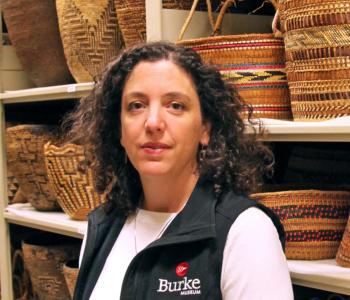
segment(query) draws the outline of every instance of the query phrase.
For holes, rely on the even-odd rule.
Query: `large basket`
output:
[[[277,34],[248,34],[236,35],[216,36],[186,40],[181,40],[183,35],[192,16],[191,13],[181,32],[179,40],[176,44],[191,48],[200,54],[204,61],[217,67],[225,80],[235,86],[243,100],[253,107],[253,118],[268,118],[289,120],[292,119],[288,87],[285,70],[285,55],[283,38],[275,36]],[[219,30],[223,16],[229,5],[223,5],[215,25],[214,32]],[[247,118],[247,111],[243,114]],[[197,1],[193,1],[195,6]]]
[[[350,26],[350,10],[349,1],[345,0],[279,0],[282,28],[285,33],[286,63],[286,69],[291,95],[291,101],[294,120],[299,121],[320,121],[350,114],[350,38],[349,34]]]
[[[71,144],[67,144],[61,147],[58,147],[48,142],[44,147],[45,159],[45,163],[50,183],[57,197],[57,199],[64,212],[68,214],[71,218],[79,220],[86,220],[88,213],[102,203],[102,198],[94,189],[92,173],[91,168],[85,167],[83,170],[80,166],[85,162],[84,150],[82,146]]]
[[[279,217],[284,227],[286,234],[286,257],[290,259],[311,260],[333,258],[335,257],[347,222],[350,206],[350,192],[342,191],[301,190],[300,190],[296,191],[289,191],[252,194],[251,198],[255,199],[273,210]]]
[[[11,173],[15,176],[18,181],[20,189],[27,199],[36,209],[45,211],[50,210],[58,210],[59,206],[55,196],[49,185],[44,162],[43,147],[49,140],[58,141],[56,127],[45,125],[19,125],[17,126],[6,128],[7,151],[8,161],[8,167]]]
[[[9,35],[12,43],[23,68],[28,74],[32,82],[38,86],[49,86],[70,83],[74,81],[70,73],[65,59],[61,40],[59,32],[55,0],[47,0],[43,1],[31,0],[1,0],[1,6]]]
[[[116,8],[118,18],[118,22],[122,32],[126,48],[145,41],[146,39],[146,27],[145,4],[145,0],[114,0]],[[193,0],[163,0],[163,8],[176,9],[190,9]]]
[[[73,297],[79,271],[79,260],[77,259],[73,259],[75,260],[70,260],[63,264],[63,274],[72,300],[73,298]]]
[[[69,237],[45,232],[46,233],[35,234],[29,237],[22,242],[23,255],[25,264],[27,267],[34,290],[40,300],[44,300],[48,299],[53,300],[65,300],[70,299],[69,293],[62,270],[64,262],[73,258],[77,259],[79,256],[81,241]]]
[[[121,33],[119,28],[113,0],[90,1],[88,5],[86,1],[80,0],[56,0],[57,12],[58,13],[59,27],[65,54],[69,68],[74,77],[77,82],[85,82],[92,81],[95,75],[99,75],[110,61],[117,56],[120,50],[123,45]]]

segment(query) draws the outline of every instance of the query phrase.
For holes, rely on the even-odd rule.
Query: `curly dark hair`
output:
[[[202,180],[206,181],[213,186],[213,191],[218,198],[225,190],[233,190],[236,194],[246,195],[256,190],[260,187],[264,173],[271,171],[273,159],[271,151],[258,140],[256,134],[249,135],[244,132],[245,126],[241,117],[242,111],[248,107],[238,95],[234,87],[223,80],[218,70],[212,66],[203,63],[199,55],[193,50],[165,42],[154,42],[138,45],[125,51],[115,60],[111,62],[95,85],[92,91],[64,121],[65,127],[70,126],[68,137],[69,141],[87,146],[86,156],[93,170],[96,188],[99,193],[105,195],[108,201],[106,207],[115,207],[122,213],[127,215],[135,211],[139,204],[142,187],[138,173],[129,161],[125,161],[125,152],[120,142],[120,126],[121,102],[123,90],[126,81],[136,65],[142,61],[153,62],[161,60],[169,60],[184,70],[193,80],[200,100],[200,104],[203,121],[211,123],[210,141],[206,148],[206,156],[197,155],[199,174]]]

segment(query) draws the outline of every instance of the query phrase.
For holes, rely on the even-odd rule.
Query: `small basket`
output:
[[[87,5],[86,1],[76,0],[56,0],[59,27],[65,55],[69,69],[77,82],[86,82],[93,81],[95,75],[99,75],[110,61],[117,56],[123,46],[122,36],[119,28],[114,4],[114,0],[94,1],[90,1]]]
[[[259,202],[272,209],[279,217],[284,227],[286,234],[286,248],[285,252],[288,259],[310,260],[335,258],[348,218],[350,206],[350,192],[342,191],[301,190],[300,190],[292,191],[273,192],[252,194],[251,198],[255,199]]]
[[[55,196],[49,185],[44,162],[43,147],[49,140],[58,140],[57,129],[55,126],[41,125],[17,125],[19,126],[8,127],[6,131],[8,166],[10,172],[15,176],[19,184],[20,189],[32,206],[38,210],[46,211],[53,210],[58,210],[59,206]]]
[[[73,259],[75,260],[70,260],[66,262],[63,266],[63,273],[69,292],[71,299],[73,299],[75,287],[76,284],[79,271],[79,260],[77,259]]]
[[[285,70],[285,55],[283,38],[278,36],[277,30],[273,30],[277,33],[265,34],[248,34],[216,36],[184,40],[182,38],[193,15],[194,10],[192,10],[181,31],[178,43],[176,44],[191,48],[200,54],[205,63],[209,63],[217,67],[225,80],[234,85],[237,89],[238,93],[244,101],[253,107],[253,118],[266,118],[292,120],[291,106],[287,81]],[[222,7],[213,30],[215,35],[219,31],[224,14],[229,5],[233,2],[229,0]],[[245,111],[242,117],[248,117],[247,111]],[[193,5],[196,5],[198,1],[194,1]],[[277,21],[277,12],[275,19]]]
[[[26,267],[27,266],[34,292],[37,294],[39,299],[62,300],[70,299],[69,292],[64,278],[62,269],[65,261],[73,258],[77,259],[79,256],[81,241],[73,238],[45,232],[45,233],[34,234],[26,239],[22,242],[23,256]]]
[[[284,32],[286,55],[286,71],[291,94],[291,100],[293,116],[295,121],[320,121],[343,116],[350,115],[350,39],[349,35],[350,25],[350,8],[348,0],[280,0],[281,27]]]
[[[336,257],[336,263],[341,266],[344,267],[350,268],[350,218],[349,218],[339,247]]]
[[[88,213],[102,203],[102,198],[94,189],[92,172],[91,168],[86,167],[83,171],[80,167],[85,160],[84,150],[83,147],[73,144],[67,144],[61,147],[57,147],[49,142],[44,147],[45,163],[48,176],[51,185],[57,197],[57,199],[64,212],[68,214],[72,218],[78,220],[86,220]]]

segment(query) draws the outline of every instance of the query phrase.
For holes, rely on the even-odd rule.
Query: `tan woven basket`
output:
[[[118,25],[114,3],[114,0],[106,0],[92,1],[88,2],[84,0],[56,0],[60,34],[63,42],[64,52],[69,68],[72,74],[77,82],[85,82],[92,81],[95,75],[99,75],[103,70],[109,61],[116,57],[123,46],[122,36]]]
[[[182,40],[183,35],[193,15],[194,14],[190,14],[183,27],[177,44],[193,49],[200,54],[203,60],[218,67],[224,79],[235,86],[243,100],[252,106],[253,110],[253,117],[258,118],[269,118],[290,120],[292,117],[288,86],[285,71],[285,55],[283,38],[276,36],[279,34],[246,34],[236,35],[216,36],[186,40]],[[214,32],[218,32],[220,28],[224,13],[229,6],[234,1],[226,0],[220,11],[218,18],[214,27]],[[194,1],[193,5],[197,5],[198,1]],[[247,112],[244,112],[244,117],[247,117]],[[193,13],[194,9],[190,12]]]
[[[39,299],[62,300],[70,299],[69,293],[62,270],[64,262],[71,259],[77,259],[79,256],[81,241],[70,237],[45,232],[45,233],[34,234],[23,241],[22,246],[24,262],[28,269],[34,292],[37,294]]]
[[[350,268],[350,218],[349,218],[339,247],[336,256],[336,263],[341,266]]]
[[[77,259],[73,260],[70,260],[63,264],[63,273],[69,292],[71,299],[73,299],[75,287],[79,271],[79,267],[78,265],[79,260]]]
[[[280,0],[280,11],[282,28],[284,32],[286,53],[286,70],[291,93],[291,99],[293,116],[295,121],[320,121],[350,114],[350,38],[349,34],[350,26],[350,10],[349,1],[345,0]]]
[[[145,0],[114,0],[116,8],[118,18],[118,22],[122,32],[126,48],[142,42],[146,41],[146,27],[145,4]],[[192,0],[163,0],[163,8],[174,9],[190,9],[192,4]]]
[[[58,139],[56,131],[56,127],[45,125],[20,125],[6,128],[7,155],[9,171],[15,176],[19,184],[20,189],[27,199],[36,209],[45,211],[50,210],[58,210],[59,206],[55,196],[49,185],[44,162],[43,149],[44,144],[50,140],[57,141]]]
[[[289,259],[311,260],[333,258],[335,257],[345,228],[348,217],[350,205],[350,192],[342,191],[301,190],[300,190],[296,191],[289,191],[252,194],[251,198],[255,199],[273,210],[279,217],[284,227],[286,234],[286,257]]]
[[[68,214],[71,218],[79,220],[86,220],[88,213],[102,203],[102,198],[95,192],[93,182],[92,171],[89,167],[82,171],[79,166],[85,159],[83,146],[71,144],[67,144],[61,147],[57,147],[49,142],[44,147],[45,161],[48,177],[51,185],[57,197],[57,199],[64,212]]]

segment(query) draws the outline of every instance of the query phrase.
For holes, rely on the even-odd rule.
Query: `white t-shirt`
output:
[[[258,208],[249,208],[238,217],[230,229],[225,246],[222,266],[221,289],[224,300],[293,300],[293,295],[291,281],[285,257],[281,247],[277,231],[270,218]],[[140,209],[137,214],[129,217],[123,227],[108,257],[89,300],[100,300],[119,299],[123,279],[128,266],[135,255],[153,241],[159,238],[177,214],[173,213],[165,213],[148,211]],[[83,239],[82,252],[85,246],[85,238]]]

